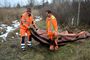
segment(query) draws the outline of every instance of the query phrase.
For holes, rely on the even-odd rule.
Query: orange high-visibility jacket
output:
[[[47,17],[46,21],[47,31],[47,32],[52,31],[53,33],[53,29],[56,33],[58,30],[58,28],[57,21],[55,17],[56,16],[51,15],[51,17]]]
[[[32,24],[33,18],[32,16],[29,17],[26,12],[23,14],[22,15],[20,25],[20,29],[29,29],[27,28],[31,25],[29,24]]]

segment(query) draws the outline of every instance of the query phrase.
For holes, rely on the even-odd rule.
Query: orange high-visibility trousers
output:
[[[28,37],[28,41],[31,36],[31,34],[29,30],[24,29],[20,29],[20,31],[21,39],[23,36],[27,36]],[[22,39],[21,40],[22,43]]]
[[[21,37],[24,36],[30,36],[31,35],[30,30],[26,29],[20,29],[20,33]]]
[[[53,40],[54,35],[55,36],[54,32],[48,32],[48,36],[50,40]]]

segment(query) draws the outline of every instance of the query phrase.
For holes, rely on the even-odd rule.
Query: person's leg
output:
[[[54,33],[53,37],[55,37],[54,40],[54,44],[55,48],[54,46],[55,50],[58,50],[58,35]]]
[[[21,49],[25,49],[25,36],[22,36],[21,41]]]
[[[58,50],[58,40],[57,39],[54,41],[55,45],[55,50]]]
[[[25,30],[21,29],[20,29],[21,41],[20,40],[21,45],[21,49],[23,49],[24,51],[25,47]]]
[[[90,37],[90,33],[86,31],[85,32],[86,36]]]
[[[54,44],[53,37],[53,33],[52,32],[48,32],[48,34],[50,42],[50,48],[48,49],[53,50],[54,50]]]
[[[86,33],[87,32],[83,31],[77,34],[79,37],[80,38],[82,38],[86,37]]]
[[[28,40],[27,43],[28,47],[32,47],[32,36],[29,30],[27,32],[28,36]]]
[[[62,31],[64,32],[59,32],[63,34],[68,34],[68,31]]]

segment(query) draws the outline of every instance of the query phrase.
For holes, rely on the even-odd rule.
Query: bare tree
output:
[[[21,7],[19,3],[18,2],[16,8],[20,8]]]
[[[77,27],[79,25],[80,19],[80,10],[81,0],[79,0],[78,3],[78,11],[77,22]]]
[[[4,7],[6,8],[10,8],[11,6],[10,2],[8,1],[10,0],[3,0],[4,2]]]
[[[35,0],[28,0],[28,3],[30,7],[33,7],[35,2]]]
[[[44,8],[44,1],[46,0],[42,0],[42,4]]]

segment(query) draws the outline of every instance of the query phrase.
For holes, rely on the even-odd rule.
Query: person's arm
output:
[[[58,27],[56,19],[53,19],[52,22],[56,33],[57,31],[58,33]]]
[[[35,27],[37,31],[38,29],[38,28],[35,23],[34,20],[33,16],[32,19],[32,24],[34,27],[34,29]]]
[[[64,31],[57,34],[60,36],[67,36],[76,37],[78,35],[74,33],[68,33],[68,31]]]
[[[58,27],[56,19],[54,18],[52,21],[53,26],[55,31],[54,30],[55,36],[58,36]]]
[[[69,34],[65,33],[67,34],[63,33],[58,33],[59,36],[67,36],[76,37],[77,35],[78,34],[74,34],[73,32],[73,34]]]
[[[24,26],[28,28],[28,25],[25,19],[25,16],[23,14],[21,17],[20,23]]]

